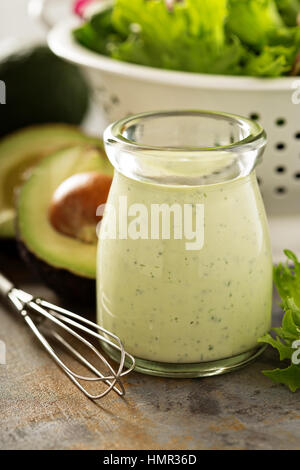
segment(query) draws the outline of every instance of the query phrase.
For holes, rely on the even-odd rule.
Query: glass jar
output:
[[[255,167],[263,152],[266,141],[265,133],[257,123],[239,116],[222,113],[195,111],[175,111],[142,114],[126,118],[111,125],[104,134],[106,152],[115,169],[114,177],[101,226],[98,255],[97,296],[98,321],[101,326],[119,336],[128,352],[136,357],[136,371],[156,375],[174,377],[199,377],[227,372],[242,366],[255,358],[265,348],[256,341],[270,329],[272,300],[272,258],[266,216],[255,173]],[[103,344],[108,353],[116,359],[114,350]]]

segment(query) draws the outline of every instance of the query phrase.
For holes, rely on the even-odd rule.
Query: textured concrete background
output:
[[[162,379],[133,373],[125,381],[127,392],[125,400],[112,393],[97,404],[84,397],[41,348],[28,329],[8,308],[0,306],[0,339],[7,343],[7,366],[0,365],[0,449],[226,449],[300,449],[300,410],[299,393],[294,394],[282,386],[274,383],[261,374],[261,369],[268,369],[278,365],[276,353],[269,348],[258,361],[239,371],[227,375],[203,379],[184,380]],[[14,281],[27,290],[57,301],[51,292],[38,285],[15,256],[2,247],[0,255],[0,270],[9,274]],[[280,311],[275,304],[274,317],[276,323],[280,321]]]

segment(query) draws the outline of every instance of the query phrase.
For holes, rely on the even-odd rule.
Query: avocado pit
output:
[[[97,223],[101,220],[101,216],[96,216],[96,211],[98,206],[106,202],[112,181],[112,176],[93,171],[95,172],[89,172],[74,174],[60,184],[53,194],[49,209],[49,219],[52,226],[55,230],[70,237],[75,238],[85,243],[96,243],[97,239],[96,229]]]

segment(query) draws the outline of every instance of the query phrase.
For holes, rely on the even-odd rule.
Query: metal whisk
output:
[[[102,398],[112,390],[116,392],[119,396],[124,396],[125,390],[121,378],[131,372],[135,366],[135,361],[133,357],[125,351],[121,341],[117,336],[96,324],[74,313],[46,301],[40,298],[36,298],[22,290],[18,289],[6,278],[0,272],[0,293],[4,298],[9,299],[14,307],[21,315],[40,342],[55,361],[81,391],[89,398],[94,400]],[[104,375],[62,336],[53,328],[54,324],[58,326],[89,348],[103,363],[109,371],[109,375]],[[94,374],[93,376],[86,376],[78,374],[71,370],[60,358],[54,350],[46,338],[46,336],[55,340],[66,349],[69,353]],[[96,347],[83,336],[79,334],[76,330],[80,330],[87,334],[104,342],[119,351],[120,355],[120,363],[116,372],[107,360]],[[104,391],[95,395],[90,393],[79,381],[96,382],[101,381],[106,387]],[[124,371],[125,360],[131,365]]]

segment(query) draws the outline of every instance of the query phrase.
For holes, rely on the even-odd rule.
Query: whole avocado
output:
[[[0,137],[20,128],[31,125],[52,122],[75,124],[80,124],[88,108],[89,102],[89,87],[81,71],[75,66],[64,61],[53,54],[48,47],[41,45],[12,54],[0,63],[0,80],[4,81],[6,89],[6,104],[0,107]]]

